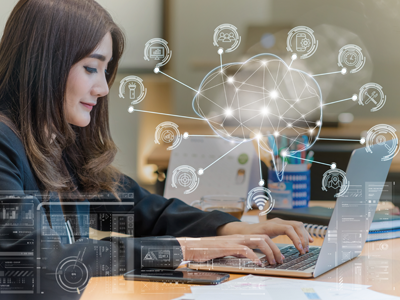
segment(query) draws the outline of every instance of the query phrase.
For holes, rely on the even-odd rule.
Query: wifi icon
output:
[[[267,196],[263,195],[258,195],[254,197],[253,200],[256,204],[259,209],[259,210],[263,210],[265,206],[265,205],[269,199]]]

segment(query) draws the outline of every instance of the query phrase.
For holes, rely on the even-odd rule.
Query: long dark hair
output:
[[[106,77],[109,87],[114,83],[119,62],[124,49],[125,37],[122,31],[114,22],[110,14],[94,0],[20,0],[13,10],[6,24],[3,36],[0,43],[0,111],[5,121],[21,138],[28,158],[37,180],[39,188],[45,192],[56,191],[63,200],[65,194],[82,199],[80,192],[87,194],[96,194],[105,190],[110,191],[119,199],[117,192],[121,173],[111,165],[117,152],[117,148],[110,134],[107,96],[99,98],[91,113],[91,123],[86,127],[78,127],[67,123],[64,111],[67,79],[72,66],[92,53],[106,34],[111,33],[113,45],[113,59],[108,65]],[[74,171],[81,185],[80,189],[74,184],[66,166],[66,160]],[[51,141],[52,134],[57,138]]]

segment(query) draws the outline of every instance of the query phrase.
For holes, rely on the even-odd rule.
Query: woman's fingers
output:
[[[272,241],[267,235],[251,235],[248,240],[245,240],[246,245],[251,248],[257,248],[261,250],[266,256],[266,258],[269,263],[270,264],[283,263],[283,258],[284,258],[279,249]]]
[[[284,232],[292,241],[297,250],[302,254],[304,254],[306,253],[304,248],[302,242],[297,233],[292,226],[288,225],[283,225],[281,226],[285,226],[284,231]]]
[[[309,242],[313,242],[314,241],[305,228],[303,223],[302,222],[292,221],[287,221],[277,218],[272,220],[281,225],[282,226],[284,226],[284,231],[289,237],[293,242],[296,248],[303,254],[309,251]],[[293,235],[293,231],[294,231],[298,238],[298,239]],[[289,230],[287,226],[291,227],[294,230]],[[291,232],[291,236],[288,235],[287,232]],[[305,251],[305,252],[301,251],[301,248]],[[299,242],[302,246],[300,248]]]
[[[267,236],[267,238],[265,240],[266,242],[269,246],[273,252],[276,260],[279,263],[283,263],[283,259],[285,258],[276,244]]]

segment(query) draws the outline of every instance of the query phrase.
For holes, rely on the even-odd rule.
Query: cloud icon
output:
[[[215,68],[208,73],[202,81],[192,103],[195,113],[206,120],[213,131],[223,139],[236,143],[248,142],[257,137],[261,149],[271,153],[276,167],[278,178],[282,180],[286,160],[290,157],[297,157],[297,153],[308,149],[314,144],[320,133],[322,122],[322,93],[316,80],[311,75],[300,70],[291,68],[279,57],[273,54],[264,53],[255,56],[244,62],[229,63]],[[281,158],[282,163],[278,165]]]

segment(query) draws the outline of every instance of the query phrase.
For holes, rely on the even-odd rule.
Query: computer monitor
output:
[[[154,58],[155,60],[159,60],[165,57],[165,51],[164,47],[158,46],[154,46],[156,47],[150,47],[150,58]]]

